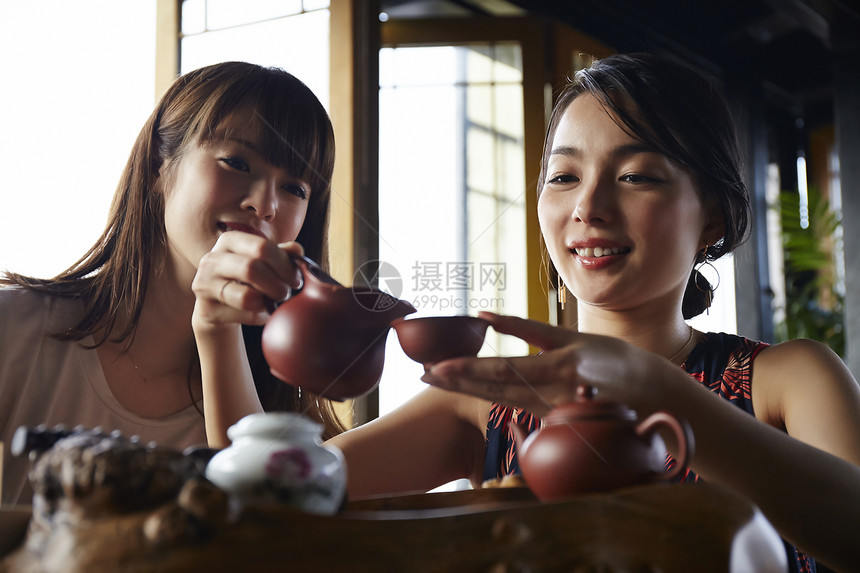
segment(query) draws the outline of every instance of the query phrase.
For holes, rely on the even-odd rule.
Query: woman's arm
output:
[[[246,415],[263,410],[258,398],[243,343],[241,327],[237,324],[234,328],[219,330],[207,330],[195,327],[195,333],[200,361],[203,392],[203,407],[206,433],[209,446],[215,448],[223,448],[230,444],[226,431],[233,424]]]
[[[573,400],[576,386],[591,383],[604,398],[625,402],[644,416],[661,409],[690,422],[697,446],[690,466],[707,480],[731,487],[757,504],[785,538],[832,567],[850,569],[860,562],[860,547],[855,540],[860,518],[860,453],[860,401],[856,383],[838,360],[819,348],[813,352],[794,345],[764,352],[755,363],[754,385],[767,380],[768,407],[784,411],[786,430],[797,433],[796,438],[747,414],[699,385],[691,383],[688,375],[661,357],[611,338],[583,334],[509,317],[493,319],[495,329],[518,335],[547,350],[535,357],[472,359],[456,359],[433,366],[426,379],[430,384],[528,408],[542,415],[553,406]]]
[[[392,413],[331,439],[327,442],[341,449],[346,457],[349,495],[352,499],[377,494],[425,491],[459,478],[470,478],[476,485],[482,478],[485,446],[484,433],[490,410],[490,402],[433,388],[428,388]]]
[[[686,390],[670,398],[669,409],[690,419],[696,439],[696,453],[693,464],[695,470],[707,480],[727,485],[755,502],[784,537],[819,560],[838,569],[850,570],[860,562],[860,547],[857,543],[856,533],[860,520],[860,468],[856,465],[860,453],[855,440],[848,439],[848,434],[860,435],[860,409],[855,409],[853,415],[844,418],[845,407],[828,411],[806,407],[795,397],[786,397],[786,414],[795,420],[789,424],[795,430],[803,426],[809,429],[794,436],[761,422],[697,385],[687,385]],[[828,386],[833,372],[821,369],[816,385]],[[825,439],[817,432],[810,429],[815,426],[839,430]],[[815,358],[798,353],[797,360],[812,363]],[[754,376],[754,384],[762,380],[760,372]],[[763,368],[757,359],[756,368]],[[794,384],[785,378],[787,386]]]
[[[244,345],[240,324],[264,324],[268,318],[267,299],[282,300],[287,294],[289,285],[298,286],[297,270],[288,253],[302,255],[301,246],[293,242],[280,248],[275,244],[255,235],[233,231],[223,234],[211,251],[202,257],[192,286],[196,299],[192,322],[200,360],[206,433],[210,447],[219,448],[229,445],[226,430],[245,415],[262,411]]]

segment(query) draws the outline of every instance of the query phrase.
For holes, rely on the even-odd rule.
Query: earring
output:
[[[698,262],[698,266],[694,270],[694,276],[693,278],[695,287],[705,296],[705,308],[706,314],[709,314],[709,308],[713,300],[714,292],[720,283],[720,276],[716,268],[707,258],[707,252],[710,246],[706,244],[704,248],[698,252],[697,260],[702,259]],[[717,280],[716,285],[712,286],[701,271],[705,266],[709,266],[715,275]]]
[[[557,290],[558,300],[561,310],[564,310],[566,302],[566,298],[567,290],[559,273],[557,276]]]

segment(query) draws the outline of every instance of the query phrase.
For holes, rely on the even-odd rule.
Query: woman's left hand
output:
[[[543,416],[554,407],[575,400],[577,388],[585,384],[594,386],[601,398],[621,402],[646,412],[652,407],[646,401],[649,394],[644,388],[662,379],[669,379],[681,373],[679,369],[660,357],[615,338],[583,333],[530,320],[481,312],[480,317],[487,319],[496,331],[518,337],[543,351],[537,355],[517,357],[479,358],[455,358],[431,366],[421,380],[440,388],[469,394],[493,401],[526,409],[538,416]]]

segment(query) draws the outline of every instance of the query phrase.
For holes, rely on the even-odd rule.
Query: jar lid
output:
[[[623,404],[618,402],[596,399],[597,389],[589,385],[582,385],[577,388],[576,401],[563,404],[553,409],[545,418],[546,424],[555,424],[568,422],[572,420],[591,419],[603,419],[636,420],[636,412]]]
[[[323,426],[297,413],[285,412],[265,412],[263,413],[256,413],[245,416],[227,430],[228,437],[232,440],[247,436],[258,436],[272,439],[285,438],[298,435],[318,435],[322,432]]]

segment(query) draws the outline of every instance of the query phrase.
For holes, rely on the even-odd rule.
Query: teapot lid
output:
[[[254,436],[276,439],[299,435],[310,435],[315,436],[320,434],[322,430],[321,425],[299,414],[288,412],[266,412],[247,415],[230,427],[227,432],[229,439],[234,440],[241,437]]]
[[[578,419],[603,419],[636,420],[636,412],[623,404],[616,402],[596,399],[597,389],[589,385],[582,385],[577,387],[575,401],[555,407],[545,418],[545,422],[550,424],[567,422]]]

